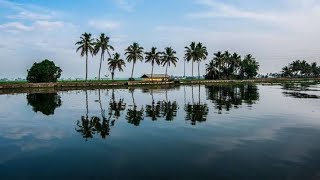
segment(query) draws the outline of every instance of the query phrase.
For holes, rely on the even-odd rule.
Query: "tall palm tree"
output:
[[[221,67],[224,62],[223,61],[223,55],[220,51],[216,53],[214,53],[214,56],[213,61],[216,63],[213,63],[217,66],[219,78],[220,81],[222,68]]]
[[[86,74],[85,79],[87,82],[88,72],[88,56],[89,52],[93,57],[94,52],[94,48],[95,42],[94,44],[94,39],[91,38],[91,34],[89,33],[85,33],[80,37],[80,41],[76,42],[75,46],[76,45],[81,45],[77,48],[76,52],[79,52],[77,51],[81,50],[81,57],[86,56]]]
[[[128,47],[125,51],[126,51],[125,54],[126,56],[127,54],[127,58],[126,58],[129,63],[132,61],[133,64],[131,76],[131,79],[133,79],[133,74],[136,61],[138,60],[142,61],[144,59],[143,56],[143,52],[144,48],[139,45],[138,43],[134,42],[133,44]]]
[[[160,65],[161,61],[161,52],[157,52],[157,48],[156,47],[152,47],[150,52],[145,52],[146,56],[145,59],[147,60],[144,62],[149,63],[151,63],[152,67],[151,75],[151,79],[153,82],[153,75],[154,65],[157,64],[155,65]]]
[[[161,57],[161,62],[164,68],[165,65],[166,67],[165,75],[167,75],[167,70],[168,68],[172,63],[175,67],[178,60],[179,60],[176,56],[176,51],[175,51],[170,47],[166,47],[164,53],[163,51],[163,55]]]
[[[207,56],[208,56],[208,52],[206,47],[204,46],[203,45],[203,44],[199,42],[196,47],[196,60],[198,63],[198,79],[200,79],[200,63],[202,60],[206,60]]]
[[[110,38],[103,33],[101,33],[100,38],[96,40],[96,43],[94,49],[94,53],[95,55],[99,53],[100,49],[101,50],[101,54],[100,63],[99,69],[98,80],[100,80],[100,76],[101,72],[102,61],[104,61],[104,56],[105,52],[107,52],[109,56],[110,59],[111,57],[110,50],[114,51],[114,47],[109,44],[109,40]]]
[[[193,76],[193,64],[197,57],[196,54],[196,43],[194,42],[193,41],[190,45],[190,47],[185,47],[186,51],[185,49],[185,61],[189,62],[190,60],[192,63],[192,78]],[[185,71],[185,67],[184,70]],[[185,74],[185,72],[183,73]]]
[[[109,58],[108,60],[109,70],[111,71],[112,79],[113,81],[114,79],[114,73],[117,68],[119,71],[123,71],[123,66],[125,66],[125,62],[124,60],[120,58],[120,54],[119,53],[115,53],[113,56],[113,58]]]

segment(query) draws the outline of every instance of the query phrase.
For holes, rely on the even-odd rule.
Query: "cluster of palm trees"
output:
[[[235,53],[231,55],[227,50],[224,54],[220,52],[214,54],[214,58],[207,66],[207,76],[214,77],[216,79],[221,77],[228,78],[237,73],[239,76],[254,77],[259,69],[259,65],[251,55],[247,55],[242,61],[240,56]],[[77,52],[81,50],[81,57],[86,56],[86,80],[87,82],[88,66],[88,55],[94,56],[101,52],[100,63],[98,77],[100,81],[101,67],[104,60],[105,53],[107,53],[109,57],[108,62],[110,72],[111,70],[112,80],[114,79],[114,74],[116,70],[123,71],[123,67],[125,67],[125,62],[118,53],[111,55],[110,51],[114,51],[114,47],[110,45],[110,38],[103,33],[101,34],[99,39],[94,40],[89,33],[83,33],[76,45],[78,45]],[[162,65],[165,69],[165,74],[167,74],[168,67],[172,65],[176,66],[179,59],[176,55],[176,51],[170,47],[166,47],[162,53],[162,51],[158,51],[156,47],[152,47],[150,51],[144,53],[144,48],[137,43],[135,42],[124,50],[127,62],[132,64],[131,78],[128,80],[134,80],[133,77],[136,62],[145,60],[145,63],[150,63],[152,67],[151,72],[151,80],[153,75],[154,67]],[[206,47],[201,43],[192,42],[189,46],[185,47],[184,64],[184,77],[186,77],[186,68],[185,66],[186,62],[192,62],[192,78],[193,76],[194,63],[198,63],[198,77],[200,80],[200,63],[208,58],[208,52]]]
[[[220,52],[214,53],[214,57],[213,58],[206,66],[207,66],[206,70],[207,72],[206,78],[209,79],[238,79],[251,78],[255,77],[258,73],[259,68],[259,64],[251,54],[246,55],[242,60],[241,56],[236,53],[231,54],[230,52],[226,51],[224,53]]]
[[[98,80],[100,80],[101,70],[102,64],[106,51],[109,57],[108,62],[108,66],[112,76],[112,80],[114,79],[114,75],[116,70],[123,71],[123,67],[125,67],[125,61],[121,58],[119,53],[115,53],[111,55],[110,51],[114,51],[114,47],[110,45],[110,38],[103,33],[101,34],[99,39],[93,40],[91,33],[85,33],[80,37],[80,41],[76,42],[76,45],[78,45],[77,52],[80,51],[81,56],[86,58],[86,73],[85,80],[88,80],[88,55],[94,56],[100,53],[100,63],[98,75]],[[176,66],[178,59],[176,56],[176,52],[170,47],[165,48],[164,52],[159,52],[156,47],[152,47],[150,52],[144,52],[144,48],[139,45],[139,44],[135,42],[127,48],[125,50],[126,59],[128,63],[132,63],[132,71],[130,80],[134,80],[133,76],[135,65],[138,60],[142,62],[145,58],[147,63],[151,63],[152,67],[152,75],[153,71],[155,65],[163,65],[166,69],[166,75],[168,67],[172,64],[172,65]]]
[[[283,68],[282,69],[282,76],[285,77],[319,77],[320,73],[320,66],[318,66],[316,62],[314,62],[310,64],[308,63],[304,60],[296,60],[291,63]]]

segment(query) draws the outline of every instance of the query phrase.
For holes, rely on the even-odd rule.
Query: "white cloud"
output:
[[[90,20],[88,23],[89,26],[96,29],[97,30],[105,31],[106,30],[114,30],[120,28],[121,24],[121,23],[117,21],[101,20]]]
[[[19,12],[19,13],[15,15],[12,15],[6,16],[11,19],[29,20],[48,20],[53,18],[54,17],[54,13],[48,13],[50,14],[46,13],[47,14],[38,13],[27,11],[23,11]]]
[[[0,30],[13,31],[29,31],[33,29],[33,27],[31,26],[24,25],[23,23],[17,22],[8,22],[10,23],[1,24],[0,26]]]
[[[34,24],[34,26],[41,29],[42,28],[47,30],[51,30],[55,29],[62,28],[65,26],[65,23],[61,21],[36,21]]]
[[[118,7],[128,12],[133,12],[136,4],[135,1],[136,0],[115,0],[116,3]]]

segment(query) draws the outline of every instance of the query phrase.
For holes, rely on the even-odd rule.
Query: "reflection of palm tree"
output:
[[[88,95],[87,91],[85,91],[86,99],[86,115],[81,117],[81,118],[82,119],[77,121],[77,125],[78,129],[75,130],[83,135],[81,136],[86,139],[86,142],[90,137],[90,139],[93,138],[94,134],[100,134],[100,136],[104,139],[108,136],[110,131],[109,121],[110,120],[105,117],[104,111],[102,107],[101,97],[100,90],[99,91],[99,101],[102,119],[102,123],[100,118],[95,116],[89,118],[88,113],[89,115],[88,100]]]
[[[207,120],[207,117],[209,110],[207,106],[207,104],[202,104],[200,100],[200,83],[199,85],[199,98],[197,103],[194,103],[194,99],[192,98],[192,105],[191,103],[185,104],[186,117],[184,118],[188,121],[192,121],[191,122],[192,125],[196,125],[196,122],[203,122]],[[192,96],[193,98],[193,86],[192,88]]]
[[[142,106],[140,110],[138,110],[136,105],[135,103],[134,94],[133,96],[134,90],[129,91],[131,92],[132,99],[133,103],[133,108],[129,109],[128,108],[126,119],[129,121],[127,122],[136,126],[139,126],[140,124],[140,120],[141,122],[144,118],[144,110]]]
[[[161,117],[160,114],[161,109],[160,104],[160,102],[155,103],[153,96],[153,90],[151,90],[152,102],[152,104],[150,105],[146,105],[146,117],[149,117],[154,121]]]
[[[121,112],[125,110],[126,106],[126,103],[124,103],[124,99],[123,98],[118,100],[118,102],[115,100],[114,89],[112,89],[112,97],[111,101],[109,105],[109,115],[111,116],[115,116],[113,117],[117,119],[121,116]]]
[[[214,86],[208,86],[206,87],[207,95],[207,99],[211,100],[219,111],[219,113],[222,113],[223,108],[227,111],[228,111],[234,107],[234,108],[238,108],[239,105],[242,105],[243,102],[249,105],[251,105],[255,103],[259,98],[259,94],[256,86],[251,84],[249,85],[225,86],[226,85]]]
[[[168,121],[173,121],[177,115],[177,112],[178,106],[176,101],[172,102],[170,101],[163,101],[161,105],[162,116]]]

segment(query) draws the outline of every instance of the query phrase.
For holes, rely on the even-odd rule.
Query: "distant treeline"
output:
[[[320,75],[320,66],[318,66],[316,62],[314,62],[310,64],[308,63],[304,60],[296,60],[289,64],[289,65],[282,68],[281,76],[284,77],[319,77]]]

